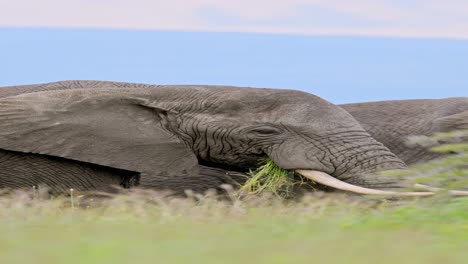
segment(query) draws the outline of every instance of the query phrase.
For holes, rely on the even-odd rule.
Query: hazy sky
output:
[[[463,0],[296,0],[170,0],[51,0],[0,0],[0,26],[41,27],[68,27],[144,29],[218,31],[285,33],[367,35],[391,36],[468,38],[468,1]]]
[[[96,79],[168,84],[223,84],[245,86],[301,89],[316,94],[336,103],[405,98],[435,98],[453,96],[468,96],[468,1],[428,1],[409,0],[386,1],[290,0],[286,1],[264,0],[235,1],[193,0],[152,1],[148,0],[9,0],[0,0],[0,85],[11,85],[71,79]]]

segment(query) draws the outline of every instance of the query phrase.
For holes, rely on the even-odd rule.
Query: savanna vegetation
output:
[[[33,189],[24,191],[4,190],[0,197],[0,263],[233,263],[468,263],[468,197],[453,197],[441,190],[435,197],[421,198],[405,198],[361,196],[339,193],[314,192],[297,199],[284,199],[283,193],[292,185],[302,183],[292,180],[291,173],[280,170],[267,161],[258,170],[252,172],[254,180],[244,186],[242,195],[227,187],[228,196],[220,199],[210,193],[199,195],[188,192],[189,198],[184,199],[171,197],[166,194],[140,190],[104,198],[102,194],[88,195],[71,191],[70,196],[50,197],[41,189]],[[424,144],[436,151],[451,152],[450,157],[417,166],[406,172],[393,172],[394,177],[404,177],[410,183],[423,183],[443,188],[466,189],[468,177],[468,146],[460,140],[468,134],[459,133],[439,134],[433,138],[415,139],[418,144]],[[287,178],[276,179],[281,175]]]

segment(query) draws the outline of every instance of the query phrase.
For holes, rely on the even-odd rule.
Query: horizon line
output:
[[[421,34],[421,35],[402,35],[379,33],[374,33],[370,34],[364,33],[349,33],[327,32],[310,32],[290,31],[286,30],[284,31],[250,30],[243,31],[239,30],[197,29],[188,29],[176,28],[172,29],[154,28],[138,28],[130,27],[126,28],[120,27],[104,27],[70,26],[0,26],[0,30],[59,30],[82,31],[86,30],[93,31],[112,31],[116,32],[120,31],[125,32],[150,32],[173,33],[202,33],[235,34],[258,35],[285,36],[310,37],[324,37],[369,38],[392,39],[438,40],[464,41],[468,41],[468,37],[459,36],[461,37],[438,36]]]

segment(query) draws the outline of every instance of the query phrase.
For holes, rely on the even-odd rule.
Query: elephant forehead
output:
[[[314,131],[324,131],[337,132],[349,130],[359,131],[364,130],[361,126],[350,114],[343,110],[335,107],[323,108],[316,108],[310,109],[309,105],[299,105],[299,106],[282,111],[283,115],[276,117],[275,122],[280,123],[283,125],[294,127],[298,127],[302,129]]]
[[[259,104],[261,105],[250,104],[243,102],[235,101],[217,108],[215,111],[207,113],[205,112],[197,117],[207,121],[218,121],[222,123],[227,123],[236,124],[240,122],[243,124],[260,124],[279,125],[293,128],[295,126],[298,130],[305,131],[309,130],[316,131],[331,130],[335,132],[337,129],[341,129],[363,130],[359,123],[347,112],[333,105],[323,105],[319,107],[306,103],[282,103],[278,102],[269,104]]]
[[[263,112],[267,113],[270,112],[293,111],[305,113],[307,111],[315,108],[319,109],[330,110],[330,108],[335,108],[336,106],[319,97],[301,91],[287,90],[281,90],[257,88],[242,88],[240,89],[235,89],[223,90],[201,99],[203,101],[207,102],[208,106],[219,112],[242,111],[256,113]]]

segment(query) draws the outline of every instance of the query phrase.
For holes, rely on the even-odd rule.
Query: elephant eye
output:
[[[273,127],[257,127],[253,129],[252,128],[252,132],[263,135],[276,135],[281,133],[282,132],[278,129]]]

